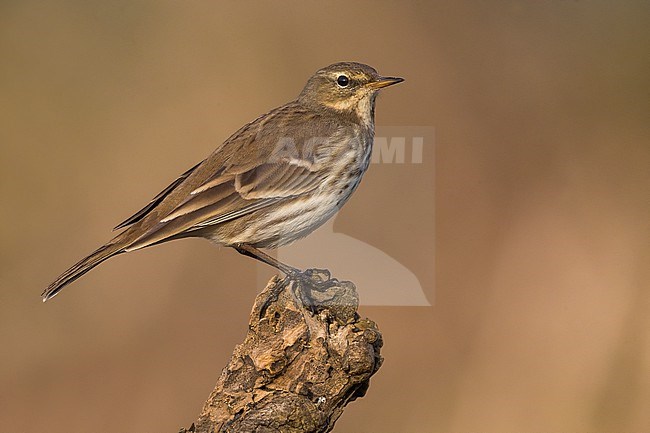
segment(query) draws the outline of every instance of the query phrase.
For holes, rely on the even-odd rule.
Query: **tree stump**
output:
[[[298,276],[282,278],[274,277],[257,297],[250,317],[248,333],[243,343],[236,347],[229,363],[223,370],[197,421],[188,429],[182,429],[181,433],[233,432],[278,433],[330,432],[348,403],[364,395],[368,388],[370,378],[379,368],[382,362],[380,352],[382,337],[374,322],[357,315],[358,297],[353,283],[331,279],[328,270],[310,270]]]

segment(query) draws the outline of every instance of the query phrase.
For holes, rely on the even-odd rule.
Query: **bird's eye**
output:
[[[339,75],[336,81],[339,86],[342,87],[347,87],[349,83],[349,78],[345,75]]]

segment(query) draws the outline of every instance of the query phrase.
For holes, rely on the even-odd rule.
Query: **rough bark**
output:
[[[300,277],[274,278],[257,297],[250,317],[249,330],[244,342],[236,347],[229,363],[223,370],[197,421],[188,429],[183,429],[180,433],[231,432],[279,433],[302,432],[330,432],[348,403],[364,395],[369,385],[370,378],[380,367],[382,360],[379,352],[382,345],[382,338],[374,322],[357,315],[358,297],[353,283],[330,279],[329,271],[311,270]]]

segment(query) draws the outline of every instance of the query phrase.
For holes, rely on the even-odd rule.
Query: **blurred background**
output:
[[[405,83],[385,91],[378,100],[377,127],[427,127],[435,129],[435,140],[425,140],[422,164],[375,164],[331,229],[385,252],[416,276],[431,306],[363,306],[360,312],[376,321],[383,332],[385,364],[373,379],[367,396],[349,405],[334,431],[386,433],[403,432],[650,432],[650,122],[650,5],[642,1],[355,2],[57,1],[2,0],[0,10],[0,424],[5,432],[174,432],[194,421],[235,345],[243,339],[254,297],[273,273],[229,249],[218,249],[202,240],[182,240],[110,260],[43,305],[38,294],[62,271],[111,237],[110,229],[141,207],[176,176],[207,155],[242,124],[295,97],[314,70],[336,61],[354,60],[370,64],[384,74],[406,77]]]

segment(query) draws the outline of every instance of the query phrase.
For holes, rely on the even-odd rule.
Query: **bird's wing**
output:
[[[208,189],[197,188],[179,205],[170,213],[147,231],[128,247],[127,251],[135,250],[164,241],[182,234],[231,221],[281,201],[305,194],[317,188],[322,182],[322,173],[299,165],[294,162],[285,162],[270,164],[262,164],[243,173],[235,174],[224,172],[214,178]]]
[[[293,150],[277,147],[277,143],[282,143],[283,134],[287,135],[285,125],[286,115],[274,120],[273,112],[243,127],[169,192],[168,197],[149,211],[151,220],[134,233],[134,239],[125,251],[135,250],[181,236],[190,232],[236,219],[281,201],[308,193],[321,185],[324,177],[322,167],[299,149],[309,136],[318,133],[320,137],[334,136],[336,131],[334,127],[316,131],[312,129],[296,128],[303,133],[293,134]],[[307,112],[299,122],[313,120]]]

